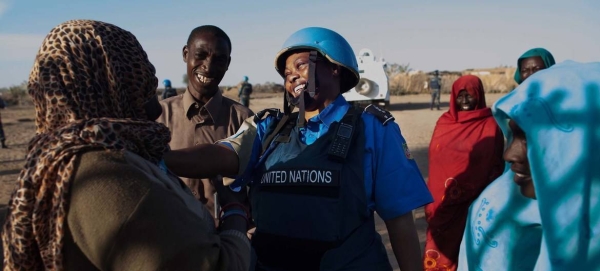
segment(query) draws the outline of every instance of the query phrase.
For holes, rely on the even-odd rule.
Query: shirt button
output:
[[[196,103],[195,102],[194,106],[197,110],[199,107],[200,106]]]

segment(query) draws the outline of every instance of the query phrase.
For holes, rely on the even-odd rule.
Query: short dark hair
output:
[[[223,30],[216,26],[212,25],[202,25],[204,26],[200,26],[193,29],[190,34],[187,41],[187,45],[189,46],[193,39],[194,38],[198,35],[204,33],[208,33],[212,34],[217,37],[220,38],[224,39],[227,43],[229,47],[231,54],[232,48],[232,47],[230,39],[226,33]]]

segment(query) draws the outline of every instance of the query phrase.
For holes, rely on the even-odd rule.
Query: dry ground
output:
[[[449,95],[443,95],[441,99],[442,103],[442,111],[429,111],[430,95],[410,95],[408,96],[392,96],[390,108],[389,108],[398,123],[424,178],[428,178],[428,166],[427,149],[436,122],[440,115],[447,110]],[[34,121],[34,111],[32,107],[13,107],[0,111],[9,149],[0,149],[0,204],[6,205],[25,157],[27,147],[27,143],[31,138],[35,130]],[[272,107],[279,108],[282,102],[281,94],[257,94],[250,100],[250,108],[256,112],[263,108]],[[419,232],[419,237],[423,246],[424,242],[426,224],[422,207],[415,211],[415,219]],[[387,246],[392,265],[398,270],[397,265],[392,253],[384,223],[379,219],[377,226]],[[488,105],[490,105],[503,95],[501,94],[487,94]],[[231,90],[225,96],[233,96]]]

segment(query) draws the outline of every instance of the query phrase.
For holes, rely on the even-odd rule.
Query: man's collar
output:
[[[212,98],[208,100],[206,104],[203,106],[207,111],[210,117],[212,118],[213,122],[217,120],[218,116],[221,106],[223,97],[220,90],[214,94]],[[191,109],[195,109],[199,110],[202,107],[200,103],[196,101],[194,97],[193,97],[190,92],[187,88],[183,95],[183,108],[186,115],[190,120],[193,116],[192,112],[200,112]]]

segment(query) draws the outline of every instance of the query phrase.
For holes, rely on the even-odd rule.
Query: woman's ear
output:
[[[338,65],[331,65],[333,66],[332,73],[334,76],[338,76],[340,75],[341,67]]]

